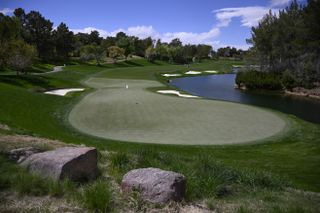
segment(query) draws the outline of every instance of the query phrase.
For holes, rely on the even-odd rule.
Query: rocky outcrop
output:
[[[320,87],[317,87],[312,89],[308,89],[301,87],[296,87],[289,90],[285,90],[285,93],[291,95],[302,96],[307,97],[320,99]]]
[[[68,178],[73,181],[84,181],[96,178],[98,170],[97,167],[97,151],[95,148],[85,147],[63,147],[55,150],[31,155],[24,161],[23,161],[21,165],[26,167],[30,171],[38,174],[44,177],[48,177],[56,180],[60,180]]]
[[[42,150],[32,147],[23,147],[25,148],[20,148],[11,150],[8,154],[9,158],[10,159],[19,163],[23,162],[26,158],[36,153],[42,152],[40,151]]]
[[[124,175],[121,185],[121,187],[124,193],[129,193],[133,190],[138,190],[140,193],[142,198],[151,202],[156,203],[163,203],[167,202],[171,200],[177,201],[181,201],[185,194],[186,184],[186,178],[181,174],[170,171],[166,171],[156,168],[144,168],[142,169],[137,169],[129,171],[128,173]]]
[[[243,83],[239,83],[241,84],[235,84],[234,87],[235,89],[246,90],[247,90],[247,88],[245,84]]]

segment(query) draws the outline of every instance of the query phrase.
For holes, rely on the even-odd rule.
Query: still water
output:
[[[302,119],[315,123],[320,123],[320,100],[314,100],[309,98],[275,94],[270,94],[254,92],[242,91],[234,88],[236,74],[223,74],[221,75],[214,75],[191,77],[172,79],[170,84],[178,88],[191,94],[211,99],[222,100],[265,107],[277,110],[288,114],[292,114]]]

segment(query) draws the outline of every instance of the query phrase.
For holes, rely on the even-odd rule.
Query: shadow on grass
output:
[[[21,75],[0,75],[0,82],[18,86],[22,87],[35,86],[46,88],[50,87],[50,80],[41,76],[30,75],[26,75],[25,74]]]

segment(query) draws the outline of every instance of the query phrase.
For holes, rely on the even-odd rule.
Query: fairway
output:
[[[202,145],[232,144],[256,141],[262,139],[275,135],[285,129],[287,123],[275,113],[260,108],[234,103],[201,99],[183,98],[170,95],[159,94],[146,90],[148,88],[165,86],[157,81],[141,80],[109,79],[105,78],[91,78],[85,82],[88,86],[98,89],[83,98],[72,110],[69,115],[69,120],[71,125],[82,132],[99,137],[122,141],[146,143],[171,144]],[[124,87],[128,85],[128,90]]]

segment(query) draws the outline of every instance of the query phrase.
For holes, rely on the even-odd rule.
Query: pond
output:
[[[252,105],[274,109],[288,114],[292,114],[300,118],[311,122],[320,124],[320,100],[303,97],[268,93],[256,92],[242,91],[234,88],[236,74],[222,74],[220,75],[212,75],[180,78],[172,79],[170,84],[193,95],[201,96],[205,98],[235,102]]]

